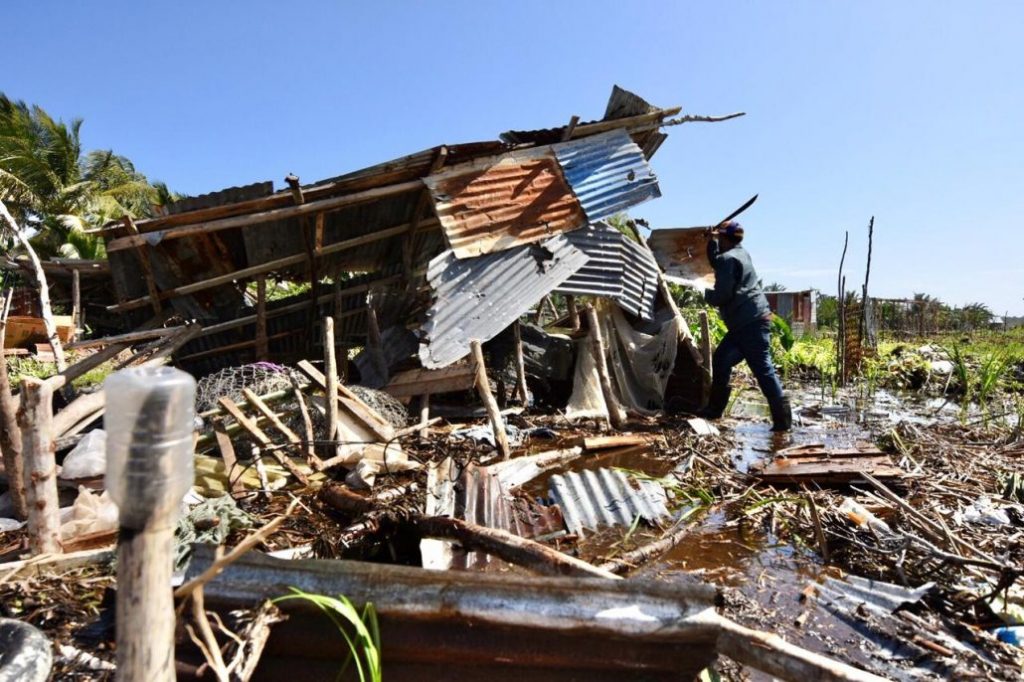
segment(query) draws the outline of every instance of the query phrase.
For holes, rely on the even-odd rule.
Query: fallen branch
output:
[[[668,551],[682,542],[692,529],[692,525],[685,525],[668,533],[660,539],[628,552],[620,556],[597,565],[599,569],[617,574],[627,572],[648,561]]]
[[[455,540],[467,548],[486,552],[508,562],[534,570],[541,574],[552,575],[621,579],[616,574],[560,552],[537,542],[520,537],[506,531],[481,526],[457,519],[442,517],[421,517],[411,521],[412,528],[424,537]]]

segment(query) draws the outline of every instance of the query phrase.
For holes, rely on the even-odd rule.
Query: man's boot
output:
[[[784,395],[779,398],[769,401],[769,405],[772,421],[771,431],[775,432],[790,431],[792,424],[792,412],[789,398]]]
[[[706,419],[717,419],[721,418],[728,404],[731,393],[731,387],[727,384],[724,386],[718,386],[713,384],[711,388],[708,404],[701,410],[696,415]]]

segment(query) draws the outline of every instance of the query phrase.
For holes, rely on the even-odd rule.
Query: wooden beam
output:
[[[90,339],[68,344],[66,348],[70,350],[78,350],[115,345],[129,345],[141,341],[146,341],[171,335],[180,331],[184,326],[142,330],[95,339]]]
[[[287,439],[290,444],[297,446],[301,446],[301,438],[291,430],[263,400],[258,395],[248,388],[243,388],[242,392],[248,403],[254,407],[269,420],[272,425]]]
[[[473,339],[471,343],[472,357],[475,365],[476,385],[479,395],[485,406],[490,420],[497,448],[503,460],[508,460],[511,455],[511,449],[505,429],[504,421],[497,403],[491,391],[487,375],[481,344],[479,340]]]
[[[397,398],[407,398],[429,394],[441,394],[469,390],[473,389],[475,382],[475,369],[470,363],[458,363],[447,367],[435,370],[420,368],[405,371],[397,373],[383,390]]]
[[[186,295],[278,270],[308,262],[308,254],[297,254],[235,271],[230,273],[160,292],[160,298],[167,299]],[[409,231],[409,223],[398,226],[335,243],[323,248],[321,255],[327,255],[350,249],[362,245],[389,238]],[[145,306],[150,302],[150,297],[142,297],[106,307],[109,312],[121,312]]]
[[[166,229],[161,236],[161,241],[212,233],[228,229],[245,227],[289,218],[315,214],[322,211],[336,210],[345,207],[389,197],[421,189],[423,185],[421,179],[406,182],[292,206],[268,210],[202,223]],[[147,243],[145,238],[136,234],[131,236],[114,239],[107,246],[107,252],[113,252],[135,247]]]

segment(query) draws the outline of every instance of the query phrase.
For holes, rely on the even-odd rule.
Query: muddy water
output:
[[[666,580],[683,580],[683,573],[697,573],[706,581],[736,590],[727,605],[726,614],[742,622],[780,635],[808,649],[856,663],[878,665],[878,659],[869,652],[878,650],[852,625],[800,598],[806,585],[820,580],[826,573],[839,578],[838,570],[825,567],[814,549],[792,545],[774,536],[772,525],[763,523],[763,515],[754,523],[743,512],[749,501],[717,506],[699,521],[686,541],[636,575]],[[723,420],[720,428],[736,442],[730,458],[737,470],[744,473],[754,464],[773,456],[773,452],[795,445],[816,443],[831,447],[849,447],[872,441],[874,434],[887,429],[900,419],[928,417],[894,396],[883,393],[870,403],[843,396],[837,404],[821,405],[819,396],[807,392],[794,395],[794,429],[789,434],[771,434],[763,401],[745,399],[733,406],[729,419]],[[756,671],[744,670],[754,680],[772,679]],[[811,529],[804,529],[804,537],[812,537]]]

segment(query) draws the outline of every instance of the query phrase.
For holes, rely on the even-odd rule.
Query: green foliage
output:
[[[792,350],[795,340],[791,327],[785,319],[777,315],[773,314],[771,320],[771,332],[772,336],[778,339],[782,347],[786,351]]]
[[[22,229],[35,234],[31,243],[41,257],[103,258],[102,240],[97,236],[86,234],[86,230],[125,215],[138,217],[152,215],[163,200],[160,193],[141,173],[137,172],[130,160],[109,150],[96,150],[83,154],[80,138],[82,119],[74,119],[69,123],[54,119],[41,107],[11,100],[0,92],[0,196]]]
[[[292,586],[293,594],[276,598],[272,601],[277,604],[283,601],[299,599],[315,605],[327,615],[344,638],[348,647],[349,654],[338,676],[339,680],[351,661],[355,662],[358,675],[361,682],[380,682],[382,678],[382,666],[380,650],[380,634],[375,610],[372,603],[367,603],[361,614],[349,599],[342,595],[332,597],[305,592]]]
[[[30,377],[45,379],[52,377],[57,373],[56,364],[51,362],[43,362],[31,357],[25,357],[12,356],[7,359],[9,380],[13,388],[16,388],[23,378]],[[101,384],[113,370],[113,361],[109,361],[72,380],[72,386],[77,389],[83,389]],[[72,351],[68,356],[69,364],[75,362],[76,358]]]

